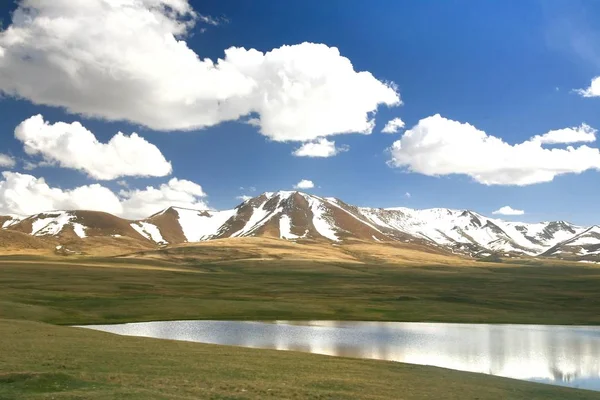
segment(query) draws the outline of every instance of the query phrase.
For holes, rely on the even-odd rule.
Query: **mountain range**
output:
[[[295,191],[266,192],[244,202],[233,209],[222,211],[189,209],[170,207],[142,220],[132,221],[101,212],[91,211],[51,211],[29,216],[0,216],[0,248],[17,248],[23,251],[52,248],[57,254],[86,253],[98,246],[110,246],[114,254],[179,244],[240,237],[266,237],[298,242],[322,242],[334,245],[354,241],[377,243],[416,244],[435,250],[475,258],[484,258],[496,255],[504,257],[549,257],[590,262],[600,261],[600,226],[582,227],[563,221],[533,223],[510,222],[486,217],[473,211],[439,208],[419,210],[407,208],[373,208],[352,206],[336,198],[326,198]]]

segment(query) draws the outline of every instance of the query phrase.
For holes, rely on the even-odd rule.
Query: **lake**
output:
[[[226,321],[169,321],[105,325],[83,326],[81,327],[123,335],[180,340],[223,345],[231,345],[256,348],[298,351],[327,355],[384,360],[441,367],[551,384],[594,390],[600,390],[600,327],[521,325],[374,322],[296,321],[250,322]]]

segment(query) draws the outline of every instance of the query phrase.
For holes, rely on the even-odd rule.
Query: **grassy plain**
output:
[[[474,263],[463,266],[402,264],[295,260],[202,261],[188,256],[174,263],[163,259],[45,259],[33,257],[3,257],[0,265],[0,399],[417,399],[600,399],[600,394],[441,369],[383,362],[124,337],[55,325],[182,319],[317,319],[572,324],[600,324],[600,269],[587,266],[550,264],[515,265]]]
[[[316,319],[512,323],[569,324],[600,324],[600,268],[581,266],[533,266],[483,265],[475,267],[452,267],[442,266],[404,267],[381,265],[287,261],[268,262],[254,261],[224,263],[174,264],[156,261],[94,259],[63,262],[13,258],[0,260],[0,314],[5,318],[30,320],[58,324],[112,323],[149,320],[196,319]]]

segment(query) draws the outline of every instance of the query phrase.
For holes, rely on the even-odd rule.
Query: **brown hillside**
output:
[[[12,219],[11,217],[5,216],[0,215],[0,228],[2,227],[5,222]]]
[[[147,222],[157,226],[164,240],[172,244],[184,243],[186,239],[178,220],[179,219],[179,215],[176,209],[171,207],[164,211],[157,213],[145,220]]]
[[[73,212],[76,216],[75,222],[79,223],[87,227],[86,232],[86,236],[104,236],[119,235],[141,240],[147,240],[130,226],[131,221],[117,217],[108,213],[96,211],[75,211]]]
[[[2,229],[0,231],[0,254],[4,255],[9,254],[51,254],[54,250],[56,244],[51,241],[48,241],[19,232]]]

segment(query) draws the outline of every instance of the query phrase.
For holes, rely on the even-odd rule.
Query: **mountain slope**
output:
[[[471,211],[440,208],[420,210],[405,208],[391,208],[385,209],[353,206],[335,198],[325,198],[296,191],[265,192],[240,204],[234,209],[221,211],[199,210],[171,207],[140,221],[130,221],[104,213],[88,211],[55,211],[22,218],[12,216],[0,217],[3,229],[45,238],[54,238],[59,244],[91,242],[100,238],[118,239],[123,243],[129,239],[129,246],[145,248],[230,238],[257,237],[273,238],[304,242],[323,242],[331,245],[356,241],[376,243],[407,243],[428,247],[433,250],[477,257],[483,257],[493,254],[538,256],[595,260],[600,257],[600,227],[584,228],[562,221],[531,223],[509,222],[484,216]]]
[[[589,228],[569,239],[557,244],[543,254],[545,256],[551,257],[570,258],[586,261],[600,261],[600,227],[596,225]]]
[[[131,221],[126,220],[104,212],[79,210],[77,211],[54,211],[32,215],[27,217],[3,217],[2,233],[11,237],[17,243],[21,243],[23,248],[34,246],[41,248],[52,248],[54,253],[66,255],[75,254],[120,254],[126,251],[137,251],[142,249],[155,247],[155,243],[148,240],[131,226]],[[35,238],[35,242],[26,242],[18,239],[17,234]],[[10,246],[11,249],[19,248],[19,244]],[[39,247],[36,243],[43,243]],[[5,246],[5,250],[10,247]]]

